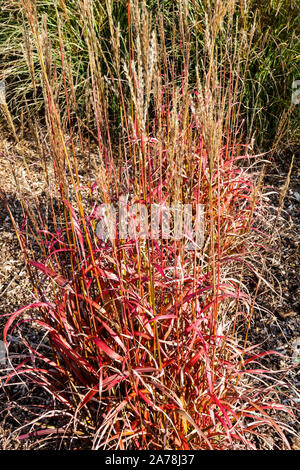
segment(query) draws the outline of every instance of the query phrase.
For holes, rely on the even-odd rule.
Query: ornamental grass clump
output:
[[[284,426],[272,416],[275,410],[286,410],[277,399],[279,379],[270,378],[267,368],[257,362],[269,352],[256,351],[247,341],[255,300],[247,289],[246,274],[260,267],[265,235],[265,210],[262,193],[262,174],[253,170],[258,163],[249,146],[242,145],[236,124],[235,103],[238,76],[225,80],[225,70],[217,60],[216,36],[231,13],[233,1],[218,9],[213,28],[207,23],[206,39],[209,44],[207,62],[197,66],[194,86],[190,87],[188,41],[181,45],[185,50],[180,73],[174,63],[169,63],[162,35],[152,23],[144,3],[130,2],[129,59],[120,65],[114,86],[119,97],[120,129],[112,131],[108,107],[105,81],[97,65],[98,45],[93,27],[93,10],[87,12],[85,38],[89,53],[90,95],[95,121],[97,150],[91,156],[93,178],[81,178],[78,168],[85,140],[79,120],[74,124],[73,104],[68,92],[63,42],[60,48],[67,122],[64,127],[46,59],[38,31],[39,25],[31,19],[43,75],[43,91],[46,108],[47,142],[55,177],[55,195],[49,190],[50,218],[37,208],[36,215],[23,198],[24,213],[29,217],[19,229],[11,214],[32,284],[34,300],[11,315],[4,329],[4,340],[8,348],[9,335],[28,326],[46,334],[37,349],[22,335],[28,354],[5,376],[7,385],[17,377],[36,383],[50,394],[62,422],[54,429],[46,426],[51,407],[44,414],[46,429],[34,427],[21,438],[56,433],[91,449],[206,449],[255,448],[256,441],[267,440],[266,424],[278,434],[283,446],[289,448]],[[183,39],[189,35],[187,1],[180,8],[179,29]],[[118,62],[118,30],[108,6],[113,54]]]

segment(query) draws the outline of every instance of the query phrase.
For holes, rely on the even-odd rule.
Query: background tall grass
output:
[[[224,23],[216,41],[220,54],[220,61],[227,61],[225,80],[230,80],[232,72],[239,75],[239,116],[245,119],[244,128],[245,139],[255,134],[255,145],[260,151],[273,148],[275,141],[285,138],[289,143],[297,141],[299,115],[296,109],[291,109],[292,82],[299,76],[299,6],[296,0],[284,0],[261,2],[251,0],[246,2],[235,2],[233,14]],[[54,2],[49,0],[27,2],[36,10],[36,17],[40,24],[40,31],[51,56],[51,80],[57,84],[56,93],[62,98],[61,107],[65,109],[57,14],[56,9],[60,16],[61,32],[66,64],[66,81],[70,96],[76,107],[76,113],[89,127],[94,128],[93,119],[85,111],[90,105],[91,83],[91,72],[89,64],[89,53],[86,38],[88,31],[86,14],[88,2],[79,0]],[[30,118],[43,108],[42,85],[42,73],[36,45],[24,1],[16,0],[7,2],[2,0],[0,18],[0,54],[2,69],[0,78],[6,81],[9,108],[15,120],[19,120],[22,112]],[[109,95],[108,111],[114,122],[119,122],[119,106],[113,89],[120,72],[123,80],[125,72],[116,64],[112,40],[112,33],[107,6],[110,5],[115,25],[118,29],[118,51],[120,62],[127,59],[130,50],[128,24],[128,1],[111,2],[96,0],[93,5],[92,27],[97,50],[97,66],[105,80]],[[163,34],[168,60],[178,71],[181,66],[180,60],[184,53],[183,32],[180,28],[180,2],[158,2],[154,0],[146,2],[154,23],[158,25],[163,21]],[[187,4],[188,38],[190,57],[188,61],[191,85],[195,79],[197,58],[204,57],[207,51],[206,22],[216,20],[216,4],[212,1],[205,2],[191,1]],[[227,47],[239,55],[239,63],[232,68],[224,52]]]

